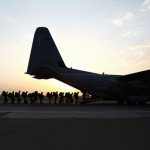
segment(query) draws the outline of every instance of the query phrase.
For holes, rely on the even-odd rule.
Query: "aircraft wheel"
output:
[[[120,99],[118,99],[117,102],[119,104],[124,104],[124,100]]]
[[[147,103],[145,102],[138,102],[138,105],[145,105]]]
[[[125,102],[129,105],[136,105],[136,102],[127,101]]]

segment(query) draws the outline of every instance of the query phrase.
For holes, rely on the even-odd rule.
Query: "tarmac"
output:
[[[51,149],[58,150],[101,150],[109,150],[113,149],[118,150],[150,150],[150,105],[127,105],[107,104],[75,105],[42,105],[38,104],[36,105],[12,104],[0,104],[0,150],[47,150]]]

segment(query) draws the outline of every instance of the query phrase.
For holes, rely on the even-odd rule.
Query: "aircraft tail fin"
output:
[[[36,29],[34,36],[31,52],[29,61],[28,65],[27,74],[34,75],[35,78],[41,79],[45,78],[49,78],[50,74],[52,74],[52,76],[57,73],[58,68],[67,68],[58,50],[50,33],[48,29],[44,27],[40,27]]]

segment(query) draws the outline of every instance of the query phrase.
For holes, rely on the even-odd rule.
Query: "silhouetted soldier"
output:
[[[33,96],[33,103],[36,104],[37,104],[38,94],[38,92],[36,91],[32,94]]]
[[[79,104],[79,95],[78,97],[79,92],[75,92],[74,95],[75,100],[75,104]]]
[[[60,98],[59,103],[62,104],[64,103],[63,99],[64,97],[64,93],[62,92],[60,92],[59,95]]]
[[[29,92],[22,92],[22,96],[24,99],[24,104],[28,104],[27,97],[27,93]]]
[[[17,99],[17,103],[18,105],[21,101],[20,94],[20,90],[19,92],[15,92],[15,96]]]
[[[30,100],[30,103],[33,104],[34,104],[34,95],[33,97],[34,93],[29,93],[28,96]]]
[[[3,91],[1,95],[4,97],[4,104],[8,102],[8,92]]]
[[[70,103],[69,102],[69,92],[66,92],[65,95],[66,100],[66,104]]]
[[[55,100],[55,92],[53,92],[54,101],[54,105],[56,103]]]
[[[53,94],[54,98],[54,104],[56,104],[58,97],[58,92],[54,92]]]
[[[44,96],[42,91],[40,94],[38,94],[40,100],[40,104],[44,103],[43,102]]]
[[[15,100],[15,98],[14,91],[11,93],[9,93],[9,97],[11,100],[11,104],[14,104]]]
[[[72,104],[73,102],[73,96],[72,98],[73,94],[74,93],[69,93],[69,103]]]
[[[53,95],[51,91],[51,93],[49,92],[48,91],[46,95],[49,99],[49,103],[50,105]]]

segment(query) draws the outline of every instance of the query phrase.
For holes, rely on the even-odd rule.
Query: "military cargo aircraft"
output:
[[[135,103],[144,104],[150,100],[150,70],[146,70],[139,72],[134,73],[125,75],[117,75],[99,74],[91,72],[69,68],[66,66],[59,52],[51,35],[49,31],[46,27],[38,27],[35,32],[32,47],[29,61],[27,71],[26,73],[32,76],[37,79],[47,79],[54,78],[71,86],[81,90],[81,92],[90,94],[104,100],[116,100],[120,104],[124,103],[135,104]]]

